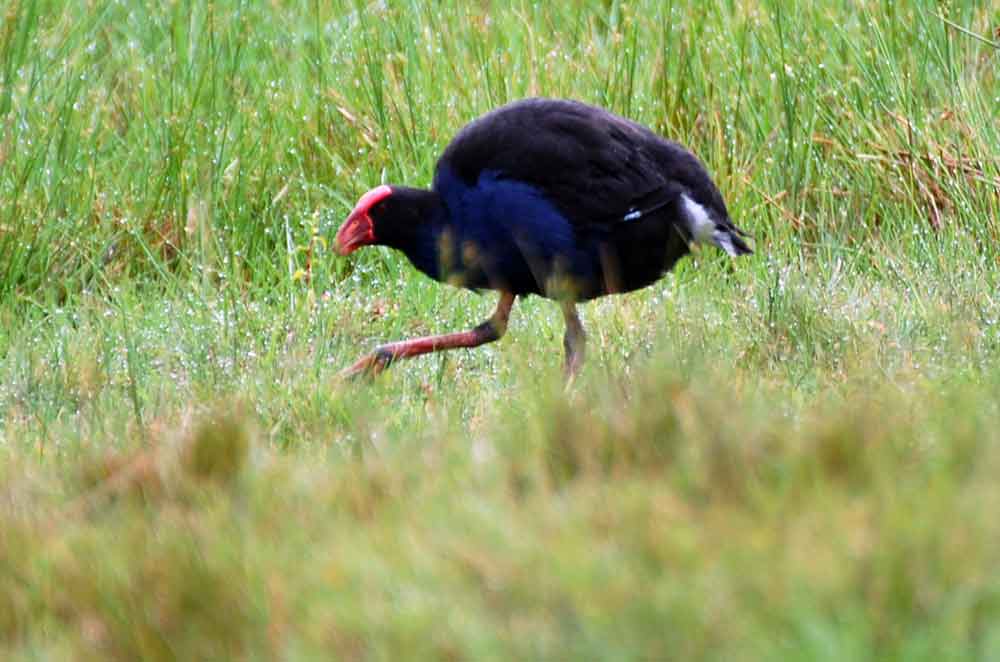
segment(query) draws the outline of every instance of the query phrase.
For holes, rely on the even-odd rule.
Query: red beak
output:
[[[360,199],[337,233],[335,240],[335,250],[340,255],[345,256],[364,245],[375,243],[376,239],[374,229],[374,224],[369,214],[372,207],[392,194],[392,188],[386,185],[381,185],[364,194]]]
[[[362,246],[374,242],[375,238],[372,221],[365,210],[356,210],[346,220],[340,228],[335,239],[335,250],[340,256],[345,256]]]

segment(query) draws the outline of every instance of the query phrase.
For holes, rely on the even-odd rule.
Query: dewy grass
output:
[[[989,3],[613,2],[534,3],[384,2],[85,4],[46,0],[13,0],[0,9],[0,653],[4,659],[860,659],[991,659],[1000,655],[998,471],[1000,135],[1000,13]],[[341,384],[335,374],[370,345],[411,335],[468,328],[489,313],[493,299],[428,282],[387,249],[336,259],[326,243],[359,193],[383,181],[427,185],[441,149],[461,125],[496,105],[528,94],[573,97],[606,105],[690,146],[711,169],[737,222],[755,236],[756,255],[737,263],[703,250],[645,292],[599,300],[581,309],[590,335],[590,362],[569,393],[560,382],[562,320],[551,304],[532,298],[515,308],[509,333],[494,346],[403,363],[372,384]]]

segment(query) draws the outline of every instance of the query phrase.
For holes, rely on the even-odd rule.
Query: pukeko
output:
[[[346,369],[343,374],[378,373],[395,360],[451,348],[474,347],[497,340],[504,334],[516,296],[537,294],[560,302],[565,319],[565,368],[568,376],[575,374],[584,360],[585,336],[575,303],[609,294],[633,291],[655,282],[689,251],[690,243],[712,243],[734,256],[752,252],[742,237],[748,236],[731,222],[722,196],[699,159],[679,144],[663,139],[642,125],[593,106],[570,100],[529,98],[497,108],[462,128],[438,161],[431,191],[385,184],[364,194],[336,234],[336,251],[344,256],[365,245],[384,245],[402,251],[417,269],[433,279],[472,289],[493,289],[501,293],[494,315],[472,330],[381,345]]]

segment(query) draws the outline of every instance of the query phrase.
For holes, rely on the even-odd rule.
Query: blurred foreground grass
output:
[[[385,304],[358,296],[317,306],[234,307],[231,327],[220,312],[161,301],[128,301],[128,311],[149,324],[132,332],[141,428],[132,409],[126,343],[101,302],[75,310],[75,318],[40,321],[31,348],[7,356],[6,411],[0,445],[0,630],[8,658],[268,658],[905,659],[989,659],[1000,652],[1000,519],[997,344],[993,329],[970,324],[965,309],[936,303],[925,315],[891,303],[901,294],[890,286],[870,297],[844,282],[827,296],[815,276],[791,272],[774,296],[777,322],[706,263],[647,294],[588,307],[594,347],[583,380],[567,395],[560,382],[560,320],[543,302],[529,302],[498,347],[398,366],[372,385],[341,385],[334,376],[370,322],[348,320]],[[478,319],[459,302],[447,303],[443,328]],[[970,286],[955,301],[976,300]]]

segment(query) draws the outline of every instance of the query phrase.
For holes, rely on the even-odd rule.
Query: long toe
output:
[[[340,379],[356,379],[360,377],[372,378],[380,374],[390,365],[392,357],[384,353],[377,350],[364,356],[350,366],[342,370],[339,374]]]

